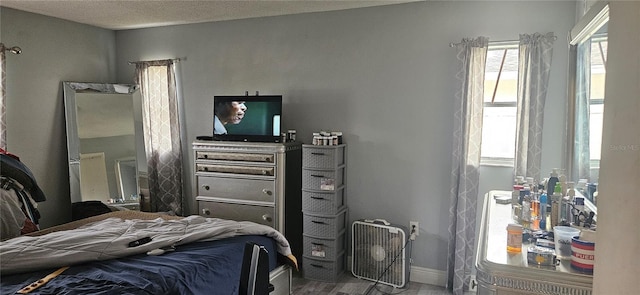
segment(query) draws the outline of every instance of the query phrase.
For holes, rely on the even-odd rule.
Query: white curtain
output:
[[[7,150],[7,146],[6,137],[7,133],[6,118],[6,72],[5,57],[6,59],[5,51],[5,47],[3,43],[0,43],[0,149]]]
[[[521,33],[519,42],[517,115],[516,136],[516,152],[514,170],[515,175],[530,177],[540,181],[541,173],[542,134],[544,119],[544,107],[547,93],[553,46],[553,41],[557,38],[551,33],[544,34],[537,33],[530,35]]]
[[[447,288],[451,289],[455,295],[462,295],[474,266],[473,263],[475,239],[476,215],[479,179],[480,151],[482,135],[484,75],[488,46],[488,37],[479,37],[475,39],[463,39],[461,43],[456,44],[458,64],[458,71],[456,75],[458,85],[455,97],[454,132],[452,175],[449,234],[447,276]]]
[[[148,168],[148,173],[150,196],[150,212],[172,212],[178,215],[183,215],[183,197],[182,184],[183,180],[182,163],[182,157],[179,117],[175,75],[175,66],[173,60],[159,60],[161,61],[136,62],[136,69],[137,83],[140,87],[142,99],[144,139]]]

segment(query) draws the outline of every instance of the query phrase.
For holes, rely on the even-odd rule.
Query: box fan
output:
[[[408,243],[408,234],[406,229],[402,227],[392,225],[388,222],[380,219],[374,220],[358,220],[353,222],[352,227],[352,274],[357,278],[374,281],[395,287],[400,288],[405,286],[409,279],[410,263],[410,243]]]

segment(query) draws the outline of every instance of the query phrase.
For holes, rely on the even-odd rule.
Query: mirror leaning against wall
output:
[[[70,82],[63,82],[66,122],[70,185],[70,198],[72,203],[99,201],[113,208],[139,210],[142,197],[148,190],[146,178],[146,161],[142,131],[141,99],[138,85]]]
[[[587,12],[578,22],[570,32],[569,41],[570,56],[569,73],[569,89],[567,123],[568,142],[567,149],[567,176],[570,181],[574,181],[577,190],[581,192],[589,202],[584,205],[593,205],[592,211],[596,211],[597,199],[597,187],[599,174],[602,134],[607,53],[607,27],[609,16],[608,1],[600,1],[593,4]]]

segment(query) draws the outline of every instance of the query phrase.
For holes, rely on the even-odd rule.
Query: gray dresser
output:
[[[347,214],[346,199],[346,144],[335,146],[303,145],[302,188],[303,236],[303,242],[302,271],[306,279],[335,282],[345,269],[346,255],[345,251]]]
[[[194,167],[194,187],[199,215],[241,221],[250,221],[270,226],[283,233],[290,243],[293,254],[297,257],[301,257],[302,239],[301,184],[301,162],[302,152],[301,143],[256,143],[209,141],[195,141],[192,145],[195,160]]]

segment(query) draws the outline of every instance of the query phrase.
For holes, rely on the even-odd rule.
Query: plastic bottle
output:
[[[519,219],[521,215],[521,211],[522,207],[520,201],[520,191],[524,188],[520,185],[513,185],[512,197],[512,201],[511,203],[512,207],[511,216],[513,221],[515,222],[519,222]]]
[[[542,230],[546,231],[547,229],[547,202],[547,194],[543,192],[540,196],[540,201],[539,199],[540,205],[540,218],[539,216],[540,221],[539,225],[541,230]]]
[[[541,203],[539,199],[539,194],[536,192],[534,192],[531,197],[531,206],[530,215],[531,213],[530,221],[531,219],[530,229],[536,231],[540,229],[540,209]]]
[[[507,251],[513,253],[520,253],[522,250],[522,243],[523,227],[518,224],[509,224],[507,227]]]
[[[521,213],[520,224],[525,228],[530,228],[531,224],[531,196],[530,191],[528,187],[524,187],[524,194],[522,198],[522,209]]]
[[[552,195],[554,192],[556,184],[559,180],[558,175],[558,168],[553,168],[551,174],[550,172],[550,177],[547,182],[547,193],[548,195]],[[548,204],[551,204],[551,198],[548,199]]]
[[[560,207],[562,200],[562,189],[560,183],[556,183],[556,184],[553,195],[552,196],[551,213],[550,220],[551,224],[551,228],[558,225],[560,220]]]

